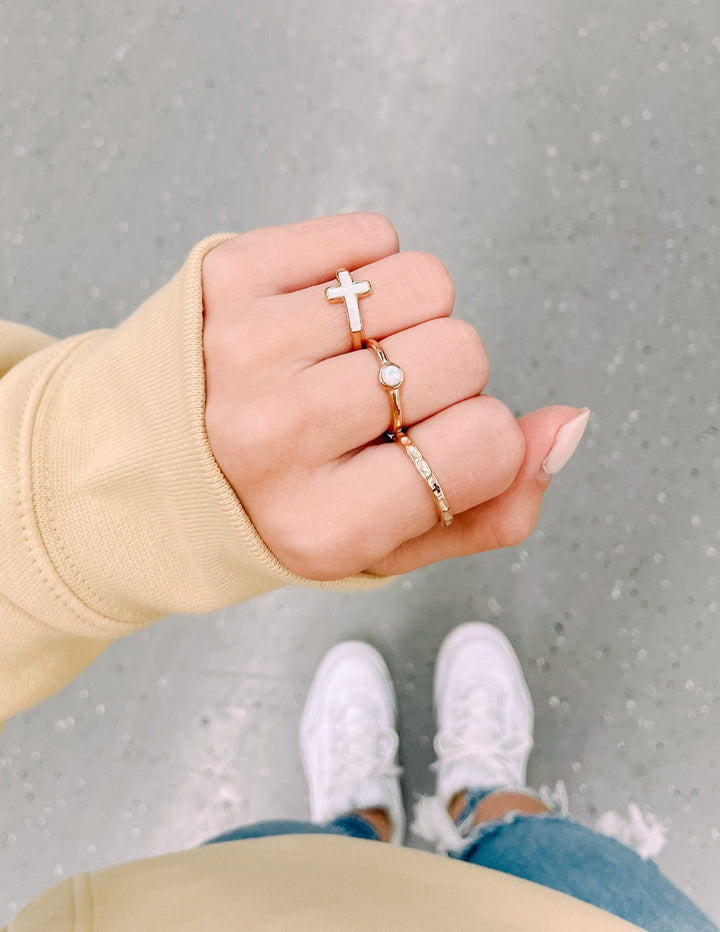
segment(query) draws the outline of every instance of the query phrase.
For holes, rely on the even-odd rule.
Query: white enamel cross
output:
[[[340,269],[336,275],[339,285],[328,287],[325,292],[328,300],[333,303],[344,301],[350,327],[353,335],[362,334],[362,320],[360,312],[358,298],[372,293],[372,288],[370,283],[366,281],[354,281],[350,273],[344,269]]]

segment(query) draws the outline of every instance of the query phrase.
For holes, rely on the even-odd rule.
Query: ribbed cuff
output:
[[[233,236],[220,233],[196,245],[179,273],[117,329],[93,332],[53,345],[44,370],[31,389],[21,443],[24,506],[34,558],[61,611],[44,620],[73,633],[119,634],[170,613],[212,611],[289,583],[345,590],[375,588],[386,580],[367,575],[320,583],[297,576],[280,563],[263,543],[212,455],[205,428],[205,380],[203,346],[202,261],[207,253]]]

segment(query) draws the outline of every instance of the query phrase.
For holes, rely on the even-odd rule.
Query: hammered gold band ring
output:
[[[379,343],[372,339],[366,339],[363,344],[374,353],[380,365],[378,376],[379,383],[386,392],[390,401],[391,421],[388,433],[393,435],[402,429],[402,413],[399,389],[404,380],[404,373],[401,367],[394,363],[390,362]]]
[[[446,497],[438,480],[417,446],[405,432],[401,429],[393,434],[388,436],[402,448],[411,460],[420,475],[426,482],[431,492],[439,513],[441,525],[448,528],[453,522],[453,514]]]

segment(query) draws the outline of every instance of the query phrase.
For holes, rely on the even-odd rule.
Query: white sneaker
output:
[[[436,798],[445,808],[456,793],[470,788],[486,788],[500,786],[518,788],[525,786],[527,761],[532,747],[533,717],[532,701],[517,657],[507,638],[496,628],[480,622],[470,622],[453,630],[443,642],[436,663],[434,681],[434,704],[438,730],[434,742],[437,761],[432,766],[437,772]]]
[[[395,729],[396,701],[389,671],[381,655],[373,648],[363,642],[349,641],[340,644],[331,649],[320,664],[307,697],[300,730],[302,760],[309,788],[311,818],[317,822],[326,822],[356,810],[373,808],[386,809],[392,823],[392,843],[401,844],[404,838],[405,816],[399,780],[401,770],[397,764],[398,735]]]

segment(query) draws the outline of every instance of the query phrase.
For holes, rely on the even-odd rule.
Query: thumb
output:
[[[579,409],[561,406],[545,407],[519,418],[518,423],[525,437],[526,443],[525,458],[515,481],[538,481],[542,488],[546,488],[553,475],[557,474],[568,462],[577,448],[585,431],[590,414],[590,409],[586,407]]]

